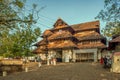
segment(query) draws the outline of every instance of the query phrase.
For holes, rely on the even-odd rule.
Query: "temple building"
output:
[[[43,39],[34,45],[38,47],[32,52],[38,54],[43,56],[43,55],[48,57],[51,58],[55,57],[56,58],[58,62],[62,62],[79,61],[92,61],[96,62],[101,58],[102,52],[101,54],[102,49],[106,48],[106,38],[101,35],[100,32],[100,25],[99,21],[95,21],[83,23],[73,25],[69,25],[61,19],[59,18],[55,23],[51,29],[47,30],[46,29],[42,35]]]

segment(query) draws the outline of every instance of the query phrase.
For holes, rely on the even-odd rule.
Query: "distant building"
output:
[[[61,19],[59,18],[55,23],[53,26],[53,28],[45,31],[42,36],[43,38],[43,39],[34,45],[38,47],[33,51],[33,52],[37,54],[43,55],[47,54],[47,56],[52,57],[56,57],[57,61],[62,62],[79,61],[92,61],[96,62],[100,59],[102,54],[101,51],[104,48],[106,48],[106,38],[103,37],[100,33],[100,25],[99,21],[95,21],[89,22],[78,24],[73,25],[69,25]]]
[[[116,35],[118,36],[114,36],[113,39],[109,42],[109,46],[110,50],[113,50],[115,52],[120,52],[120,35]]]

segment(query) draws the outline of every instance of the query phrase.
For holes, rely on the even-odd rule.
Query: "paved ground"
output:
[[[41,67],[40,68],[36,67],[30,71],[28,72],[24,72],[16,73],[9,75],[5,77],[0,76],[0,80],[120,80],[120,74],[114,73],[109,72],[109,70],[103,69],[102,66],[97,63],[98,64],[88,63],[61,63],[55,66],[49,66],[45,65]]]

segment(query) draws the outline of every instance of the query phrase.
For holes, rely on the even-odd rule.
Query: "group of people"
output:
[[[56,60],[57,62],[56,58],[52,57],[48,57],[47,60],[47,65],[51,65],[49,64],[53,65],[56,65]]]
[[[100,62],[103,66],[105,68],[111,68],[112,60],[110,57],[111,56],[103,56],[105,57],[101,57]]]

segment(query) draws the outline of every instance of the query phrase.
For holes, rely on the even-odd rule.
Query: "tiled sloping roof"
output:
[[[48,45],[48,49],[56,49],[58,47],[55,47],[59,44],[53,43],[49,43]]]
[[[45,30],[42,36],[51,36],[49,35],[53,34],[50,30],[46,30],[46,32]]]
[[[72,41],[68,40],[69,41],[60,42],[62,41],[57,41],[51,44],[48,44],[48,49],[55,49],[60,48],[64,48],[77,47],[76,44],[75,45]]]
[[[32,53],[37,53],[35,54],[40,53],[41,53],[45,52],[46,46],[47,45],[42,45],[44,46],[41,46],[35,49],[35,51],[34,49]]]
[[[103,39],[104,37],[98,33],[94,31],[86,31],[82,32],[74,34],[74,35],[79,41],[84,40],[88,40],[99,39]]]
[[[64,38],[73,37],[73,35],[68,31],[60,31],[58,32],[57,32],[52,35],[48,37],[48,40],[56,39],[60,39]]]
[[[120,42],[120,36],[117,37],[110,41],[111,42]]]
[[[59,43],[58,48],[65,48],[69,47],[67,48],[72,47],[77,47],[76,44],[69,40],[70,41],[63,41],[65,42],[60,44]]]
[[[88,22],[79,24],[71,25],[71,26],[74,30],[75,31],[79,31],[86,30],[90,29],[99,28],[99,23],[100,25],[99,21],[91,21],[93,22]]]
[[[45,45],[46,43],[45,39],[44,39],[40,41],[33,45],[36,46]]]
[[[95,45],[95,43],[87,44],[78,44],[78,48],[82,49],[85,48],[106,48],[106,47],[101,41],[100,43],[96,43]]]
[[[54,26],[54,30],[55,29],[63,28],[68,26],[68,24],[60,18],[55,22]]]
[[[37,54],[38,53],[42,53],[42,50],[40,48],[37,48],[31,52]]]

